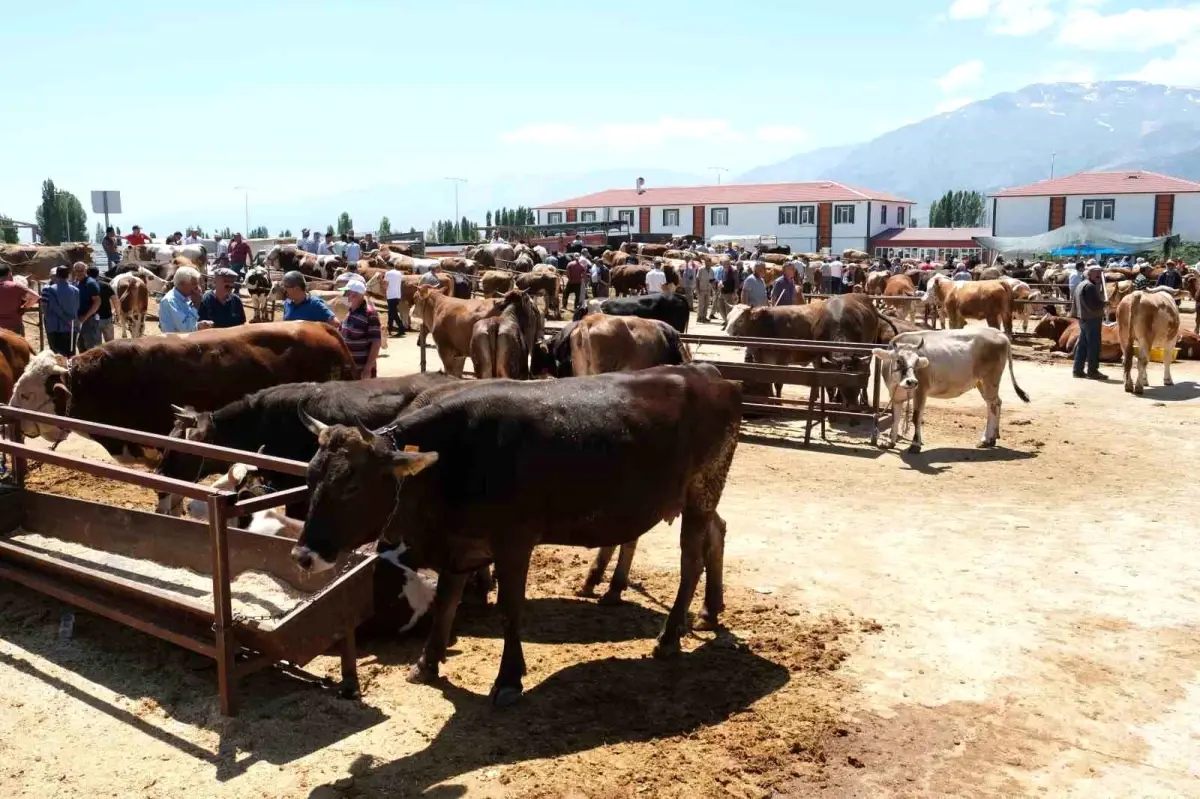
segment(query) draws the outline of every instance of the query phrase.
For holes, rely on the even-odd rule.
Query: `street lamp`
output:
[[[721,185],[721,173],[730,171],[726,168],[718,166],[713,166],[708,168],[711,172],[712,171],[716,172],[717,178],[717,185]]]
[[[248,201],[249,191],[254,190],[253,187],[243,186],[235,186],[234,191],[244,191],[244,214],[245,212],[244,220],[245,226],[243,231],[243,235],[249,238],[248,205]]]
[[[466,179],[455,177],[446,177],[445,180],[450,181],[454,183],[455,199],[455,211],[454,222],[457,223],[459,219],[459,203],[458,188],[460,183],[464,184],[468,182]]]

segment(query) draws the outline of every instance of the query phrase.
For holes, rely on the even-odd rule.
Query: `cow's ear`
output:
[[[894,357],[894,353],[890,350],[879,348],[873,348],[872,355],[881,361],[891,361]]]
[[[438,452],[415,452],[399,451],[392,454],[391,467],[393,472],[396,476],[401,478],[417,474],[438,461]]]
[[[64,383],[57,382],[52,385],[52,391],[56,393],[61,394],[64,399],[69,399],[71,396],[71,392]]]
[[[923,369],[929,367],[929,359],[923,356],[919,356],[916,361],[916,369]]]

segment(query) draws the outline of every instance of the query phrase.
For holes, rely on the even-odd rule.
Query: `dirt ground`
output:
[[[691,635],[679,660],[662,664],[648,657],[677,580],[677,531],[662,523],[641,540],[627,604],[612,609],[574,598],[590,553],[551,547],[539,552],[531,577],[526,636],[526,696],[517,707],[494,713],[485,700],[499,661],[500,626],[491,609],[464,608],[458,643],[437,687],[408,685],[403,675],[421,647],[416,638],[371,637],[360,643],[361,703],[272,671],[243,681],[243,714],[232,720],[218,716],[211,664],[181,650],[80,612],[71,639],[59,638],[60,604],[4,583],[0,588],[0,783],[4,796],[407,796],[750,796],[791,795],[872,796],[973,795],[1200,796],[1200,576],[1187,523],[1195,507],[1187,467],[1195,460],[1200,411],[1200,363],[1177,364],[1174,388],[1161,387],[1161,367],[1153,364],[1145,397],[1126,395],[1118,382],[1073,381],[1066,364],[1020,360],[1015,375],[1033,402],[1024,406],[1004,382],[1000,448],[976,450],[985,412],[978,395],[930,403],[922,455],[870,448],[860,430],[839,428],[813,448],[740,444],[720,510],[727,522],[725,631]],[[145,508],[154,504],[150,492],[88,481],[44,465],[31,474],[31,486]],[[393,342],[380,366],[385,375],[411,372],[418,357],[412,336]],[[321,657],[307,668],[313,674],[335,676],[336,657]],[[72,439],[59,449],[99,457],[94,445]]]

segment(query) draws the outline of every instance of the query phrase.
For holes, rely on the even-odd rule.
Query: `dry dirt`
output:
[[[493,713],[485,701],[500,658],[499,624],[492,610],[464,609],[459,640],[437,687],[408,685],[403,678],[420,642],[377,637],[360,644],[361,704],[271,671],[243,682],[243,715],[227,721],[216,712],[213,670],[202,658],[81,613],[70,641],[58,638],[60,604],[7,585],[0,586],[0,784],[4,796],[402,796],[406,795],[559,796],[972,795],[1200,796],[1200,579],[1190,528],[1195,506],[1189,472],[1200,422],[1200,364],[1177,364],[1174,388],[1164,388],[1156,365],[1145,397],[1126,396],[1119,383],[1072,380],[1064,363],[1017,362],[1017,378],[1034,402],[1023,406],[1005,382],[1000,449],[976,450],[985,412],[978,396],[930,403],[923,455],[876,451],[849,427],[810,449],[741,444],[720,510],[728,522],[726,632],[693,634],[679,660],[662,664],[647,657],[677,579],[677,532],[662,524],[642,539],[626,606],[608,609],[573,597],[589,553],[555,548],[540,552],[529,584],[526,698],[513,709]],[[78,479],[45,465],[30,477],[36,487],[142,507],[153,505],[149,492]],[[395,343],[381,363],[385,374],[408,372],[417,358],[411,337]],[[311,663],[311,673],[336,675],[336,657]],[[96,456],[94,446],[71,439],[64,448]]]

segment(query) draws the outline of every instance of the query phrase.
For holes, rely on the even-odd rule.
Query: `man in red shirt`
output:
[[[128,244],[133,245],[142,245],[148,243],[149,240],[147,236],[141,232],[140,226],[134,225],[132,229],[133,232],[125,237]]]
[[[238,273],[239,277],[243,277],[251,259],[251,249],[248,243],[244,239],[241,233],[236,233],[230,243],[228,254],[229,260],[229,267]]]
[[[577,258],[573,258],[569,263],[566,270],[567,280],[563,295],[563,306],[568,308],[582,306],[586,301],[586,295],[581,295],[582,282],[586,271],[585,267]],[[568,298],[574,293],[576,300],[576,306],[568,306]]]

